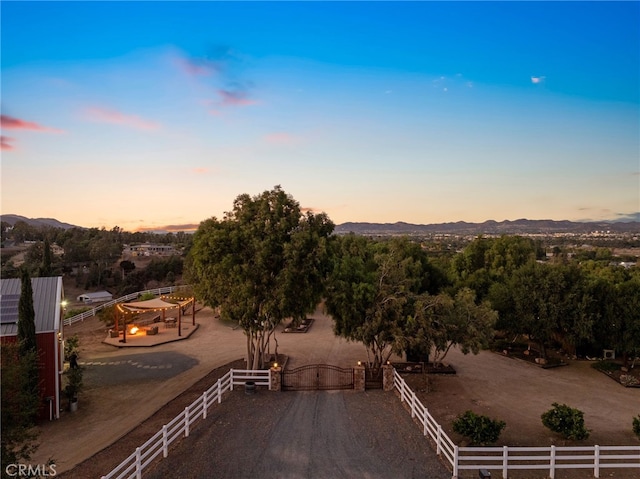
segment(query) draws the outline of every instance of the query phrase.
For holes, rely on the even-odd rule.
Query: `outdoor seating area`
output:
[[[108,331],[108,335],[104,343],[119,347],[153,346],[159,344],[186,339],[198,328],[195,318],[195,301],[193,297],[183,298],[167,298],[170,302],[161,297],[140,301],[117,303],[116,308],[115,324],[113,328]],[[192,314],[188,316],[183,314],[188,306],[192,306]],[[168,311],[177,312],[177,316],[165,316]],[[164,323],[164,328],[160,331],[160,323]]]
[[[182,322],[180,330],[177,326],[169,328],[163,328],[158,325],[139,328],[135,333],[131,333],[131,324],[127,329],[126,342],[122,331],[109,330],[108,334],[103,343],[119,348],[128,347],[150,347],[171,342],[188,339],[199,327],[197,323],[194,325],[190,320]]]

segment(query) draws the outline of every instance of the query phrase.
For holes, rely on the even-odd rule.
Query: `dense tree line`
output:
[[[12,229],[7,223],[2,223],[3,241],[10,240],[19,243],[26,241],[35,242],[26,249],[22,268],[27,270],[31,276],[72,275],[76,278],[76,286],[88,289],[99,287],[107,288],[116,293],[126,293],[146,288],[147,283],[154,281],[165,283],[173,283],[182,274],[183,258],[178,255],[165,258],[154,258],[147,268],[135,271],[135,265],[130,261],[117,267],[125,244],[138,244],[146,242],[161,244],[173,244],[176,249],[188,251],[193,236],[183,232],[162,234],[138,232],[128,233],[117,227],[110,230],[94,228],[73,228],[67,229],[47,227],[35,227],[19,220]],[[20,273],[9,256],[2,254],[2,278],[19,277]],[[64,252],[61,256],[53,253],[53,244],[61,247]]]
[[[350,340],[360,341],[368,348],[371,364],[382,364],[394,353],[406,353],[411,357],[424,357],[430,353],[437,362],[455,345],[472,352],[486,346],[494,330],[512,339],[525,336],[544,358],[551,345],[579,355],[597,355],[604,349],[614,349],[625,358],[640,354],[640,267],[616,267],[612,250],[603,245],[576,249],[560,238],[552,249],[541,240],[517,236],[479,237],[464,246],[402,238],[373,238],[351,235],[332,235],[333,224],[325,214],[304,213],[293,198],[278,187],[255,197],[240,195],[222,221],[215,218],[204,221],[195,235],[177,234],[128,233],[121,230],[34,228],[20,221],[10,230],[13,240],[36,240],[26,254],[25,268],[33,275],[61,274],[81,265],[86,267],[76,276],[79,287],[107,286],[121,294],[147,289],[149,281],[171,283],[183,273],[183,259],[178,256],[154,259],[145,269],[136,269],[133,262],[120,261],[123,244],[147,241],[173,244],[185,248],[188,275],[199,295],[209,306],[222,306],[223,314],[242,323],[253,349],[250,356],[260,363],[277,324],[284,318],[301,319],[324,296],[328,312],[334,317],[336,333]],[[8,261],[2,268],[3,277],[18,277],[18,271]],[[65,248],[62,259],[50,254],[53,243]],[[7,224],[2,224],[3,240],[7,239]]]
[[[571,353],[597,355],[604,349],[614,349],[625,358],[640,354],[640,271],[637,267],[626,268],[596,259],[585,260],[580,258],[568,260],[565,256],[542,262],[535,243],[524,238],[506,237],[490,240],[479,238],[451,260],[451,269],[454,280],[475,290],[479,296],[487,299],[500,316],[495,328],[512,336],[524,335],[536,344],[543,358],[549,346],[558,346]]]
[[[238,321],[248,335],[248,355],[254,368],[261,360],[277,326],[287,316],[295,319],[310,311],[321,296],[334,321],[335,334],[365,344],[372,366],[384,364],[393,353],[422,358],[429,355],[436,364],[456,345],[465,353],[486,348],[496,332],[512,337],[526,337],[545,357],[550,346],[562,346],[566,351],[581,354],[613,349],[626,358],[640,353],[640,269],[612,266],[610,251],[596,248],[595,254],[572,258],[560,248],[550,260],[541,241],[524,237],[476,238],[460,252],[430,254],[433,248],[406,238],[384,239],[352,235],[329,235],[333,227],[326,215],[303,215],[296,201],[278,187],[255,197],[241,194],[223,220],[211,219],[202,223],[194,238],[194,243],[186,267],[198,295],[210,306],[220,306],[223,316]]]

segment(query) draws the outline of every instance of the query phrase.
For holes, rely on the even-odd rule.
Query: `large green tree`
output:
[[[220,307],[222,317],[239,322],[247,337],[247,367],[260,368],[264,366],[266,352],[276,327],[283,319],[300,317],[313,310],[321,298],[323,285],[321,270],[326,258],[327,242],[334,226],[325,214],[303,213],[297,201],[278,186],[257,196],[242,194],[235,199],[232,211],[226,213],[223,219],[212,218],[202,222],[194,235],[186,266],[186,273],[193,285],[195,293],[207,306]]]
[[[552,264],[541,264],[533,262],[517,269],[505,284],[492,289],[492,300],[494,307],[500,311],[499,328],[514,334],[524,334],[539,345],[541,357],[546,357],[546,348],[555,341],[568,347],[572,347],[581,342],[592,337],[594,312],[585,283],[583,274],[577,265],[556,263]]]
[[[412,315],[416,295],[425,292],[428,286],[426,255],[418,244],[410,242],[406,238],[387,241],[375,241],[361,236],[347,235],[337,240],[334,255],[334,265],[328,281],[326,300],[327,311],[333,316],[335,333],[349,340],[362,342],[367,350],[369,364],[375,368],[385,363],[393,353],[400,354],[408,348],[415,350],[419,346],[407,340],[407,318]]]

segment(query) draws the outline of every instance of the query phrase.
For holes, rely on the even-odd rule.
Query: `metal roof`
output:
[[[107,291],[98,291],[100,292],[84,293],[82,294],[77,297],[78,302],[79,301],[84,299],[97,300],[95,301],[107,299],[112,299],[112,294]]]
[[[35,316],[36,332],[39,333],[44,332],[59,331],[61,326],[61,303],[63,295],[62,277],[39,277],[37,278],[31,278]],[[14,298],[21,293],[21,279],[18,278],[0,279],[0,295],[3,297]],[[12,336],[17,335],[17,323],[5,323],[3,320],[0,326],[0,336]],[[0,298],[0,303],[3,302]]]

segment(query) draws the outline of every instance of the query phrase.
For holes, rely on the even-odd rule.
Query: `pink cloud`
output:
[[[247,92],[239,90],[235,91],[219,89],[218,92],[221,98],[221,104],[224,106],[246,106],[258,103],[257,102],[247,97]]]
[[[188,58],[180,57],[176,59],[176,63],[183,72],[190,76],[210,76],[215,73],[219,72],[220,68],[212,62],[204,60],[202,61],[198,61]]]
[[[144,119],[136,115],[126,114],[115,110],[98,107],[90,107],[86,109],[86,113],[89,119],[93,121],[121,125],[137,129],[146,130],[154,130],[160,127],[159,123]]]
[[[17,129],[37,131],[58,133],[62,133],[64,131],[59,129],[43,126],[34,122],[25,121],[23,120],[5,115],[0,115],[0,124],[3,129]]]
[[[207,174],[210,172],[209,168],[205,167],[197,167],[192,169],[192,172],[199,175],[203,174]]]
[[[8,137],[4,136],[0,136],[0,150],[14,150],[15,146],[11,144],[15,141],[13,138]]]

